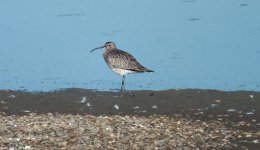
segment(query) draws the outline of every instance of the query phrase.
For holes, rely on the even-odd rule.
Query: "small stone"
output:
[[[8,102],[6,102],[2,100],[1,99],[0,104],[6,104]]]
[[[251,133],[247,133],[246,136],[247,138],[251,138],[252,136],[252,134]]]
[[[31,149],[31,146],[25,146],[24,149]]]
[[[134,109],[139,109],[139,106],[135,106],[135,107],[132,108]]]
[[[152,106],[153,109],[157,109],[159,107],[155,105]]]
[[[114,106],[115,109],[119,110],[119,107],[116,103]]]
[[[245,113],[248,115],[254,115],[254,112],[250,111],[250,112]]]
[[[220,103],[222,101],[218,99],[214,101],[216,103]]]
[[[234,109],[230,109],[226,111],[230,112],[236,112],[238,110]]]
[[[253,139],[253,143],[260,143],[258,139],[254,140]]]
[[[15,98],[16,96],[12,94],[12,95],[7,96],[10,98]]]
[[[91,107],[92,105],[88,102],[87,101],[86,106]]]
[[[255,133],[255,135],[260,136],[260,131],[259,131]]]
[[[214,104],[216,103],[209,105],[213,108],[215,108],[219,106],[219,104]]]
[[[23,110],[24,113],[30,113],[32,111],[27,110]]]
[[[81,103],[85,103],[86,101],[86,96],[84,96],[83,98],[82,96]]]

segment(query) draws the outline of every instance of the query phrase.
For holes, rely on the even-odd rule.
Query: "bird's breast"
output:
[[[122,76],[128,74],[135,73],[133,71],[122,69],[111,67],[110,67],[112,71]]]

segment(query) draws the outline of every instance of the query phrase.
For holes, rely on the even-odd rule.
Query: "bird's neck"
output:
[[[107,53],[108,53],[112,51],[116,51],[118,49],[115,48],[113,49],[108,49],[104,52]]]
[[[114,51],[116,51],[116,49],[107,49],[109,50],[105,50],[105,52],[103,54],[104,57],[108,55],[110,53]]]

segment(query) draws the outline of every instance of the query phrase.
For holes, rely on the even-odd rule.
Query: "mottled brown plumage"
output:
[[[125,76],[126,74],[135,73],[150,72],[154,72],[151,70],[146,68],[142,65],[130,54],[124,51],[117,49],[115,43],[113,42],[107,42],[105,45],[94,49],[90,52],[92,52],[97,49],[103,48],[107,49],[106,50],[103,55],[104,59],[112,71],[122,76],[122,83],[121,90],[124,91],[125,89],[124,82]]]
[[[107,64],[112,67],[115,68],[127,70],[139,73],[144,72],[151,72],[153,71],[146,68],[142,65],[130,54],[124,51],[118,49],[114,49],[116,50],[106,51],[103,55],[103,56]]]

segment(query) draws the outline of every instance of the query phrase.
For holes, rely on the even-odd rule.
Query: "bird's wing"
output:
[[[106,57],[105,59],[108,64],[116,68],[129,70],[139,72],[143,72],[149,70],[142,65],[130,54],[124,51],[120,50],[114,50],[116,51],[111,51]]]

